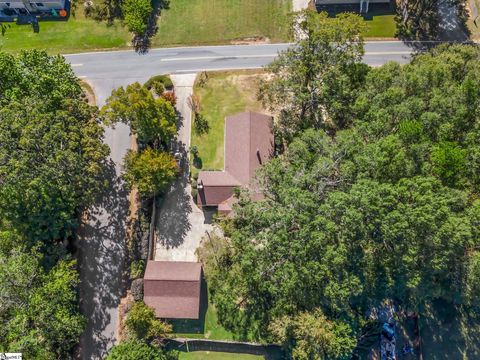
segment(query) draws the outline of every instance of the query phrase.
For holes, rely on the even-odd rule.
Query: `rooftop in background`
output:
[[[228,214],[231,210],[233,191],[235,187],[248,185],[257,168],[264,163],[272,156],[274,141],[272,130],[273,120],[271,116],[253,112],[244,112],[225,118],[225,167],[223,171],[200,171],[198,179],[198,194],[197,203],[201,206],[218,206],[221,213]]]
[[[200,315],[201,283],[202,275],[201,263],[188,262],[148,261],[144,277],[144,300],[146,304],[154,309],[157,317],[165,319],[198,319]]]

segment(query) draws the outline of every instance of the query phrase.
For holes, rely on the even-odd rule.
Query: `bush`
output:
[[[176,97],[174,93],[170,91],[169,92],[165,92],[160,96],[172,104],[172,106],[175,106],[176,104]]]
[[[194,129],[196,134],[199,135],[206,134],[209,132],[210,128],[208,120],[201,114],[199,113],[195,113],[194,124]]]
[[[156,81],[154,83],[153,81],[152,87],[154,91],[154,93],[158,96],[162,96],[162,95],[165,91],[165,87],[162,82]]]
[[[195,157],[197,157],[199,152],[198,149],[198,147],[196,146],[192,146],[190,149],[191,154]],[[198,176],[197,177],[198,179]]]
[[[169,76],[167,75],[158,75],[150,78],[144,85],[144,86],[150,90],[152,87],[154,82],[158,82],[162,83],[165,88],[165,89],[169,90],[173,89],[173,84]]]
[[[133,279],[141,278],[143,275],[145,264],[146,263],[142,260],[137,260],[139,261],[134,261],[131,263],[130,270],[130,278]]]
[[[143,279],[139,278],[132,281],[131,288],[131,292],[133,297],[135,301],[142,301],[143,299],[144,292],[143,287]]]
[[[170,359],[163,351],[153,346],[143,343],[135,341],[125,341],[113,347],[106,358],[106,360],[163,360]]]
[[[197,172],[192,175],[193,180],[198,181],[199,173]]]
[[[145,341],[156,340],[164,338],[170,333],[172,329],[171,325],[164,323],[156,318],[154,310],[146,305],[142,300],[134,304],[128,313],[125,320],[125,325],[130,339],[145,340]]]
[[[191,184],[192,188],[192,189],[196,189],[198,188],[198,184],[196,180],[194,179],[193,179]]]

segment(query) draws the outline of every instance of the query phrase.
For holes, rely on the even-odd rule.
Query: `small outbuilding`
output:
[[[157,317],[164,319],[200,319],[200,313],[202,278],[202,268],[200,263],[192,262],[160,261],[148,261],[144,277],[144,300],[145,304],[153,308]]]

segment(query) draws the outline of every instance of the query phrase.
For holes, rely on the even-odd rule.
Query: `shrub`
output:
[[[143,85],[146,87],[150,90],[152,87],[154,82],[159,82],[163,84],[165,88],[165,89],[169,90],[173,89],[173,84],[169,76],[167,75],[157,75],[152,77]]]
[[[192,185],[192,189],[196,189],[198,188],[198,184],[196,180],[194,180],[196,179],[192,180],[191,187]]]
[[[143,301],[140,301],[135,303],[130,311],[129,311],[125,320],[125,325],[128,333],[128,337],[132,339],[145,340],[149,341],[150,340],[165,338],[167,334],[171,332],[172,328],[171,325],[162,322],[156,318],[154,310],[146,305]]]
[[[193,180],[198,181],[199,173],[197,172],[192,175]]]
[[[196,134],[198,135],[207,134],[209,131],[210,127],[208,121],[202,114],[198,113],[195,114],[194,125],[194,129]]]
[[[131,288],[131,292],[133,297],[135,301],[142,301],[143,299],[144,292],[143,289],[143,279],[139,278],[132,281]]]
[[[170,358],[162,350],[150,345],[136,341],[125,341],[113,347],[106,358],[106,360],[165,360]]]
[[[130,278],[133,279],[141,278],[143,275],[145,264],[146,263],[142,260],[137,260],[139,261],[134,261],[131,263],[130,270]]]
[[[158,96],[162,96],[162,95],[165,91],[165,87],[162,82],[156,81],[154,83],[153,81],[152,87],[154,91],[154,93]]]
[[[197,157],[199,152],[198,149],[198,147],[196,146],[192,146],[190,149],[191,154],[195,157]],[[198,179],[198,176],[197,177]]]
[[[176,97],[174,93],[169,91],[170,92],[165,92],[160,96],[172,104],[172,106],[175,106],[176,104]]]

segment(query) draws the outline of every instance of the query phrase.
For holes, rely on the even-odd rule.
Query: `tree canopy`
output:
[[[44,360],[70,358],[83,330],[84,318],[79,314],[77,294],[78,276],[75,263],[68,254],[66,245],[76,228],[80,214],[95,202],[107,185],[104,175],[108,167],[107,158],[109,151],[103,141],[103,128],[99,122],[97,109],[88,105],[81,97],[82,91],[72,70],[62,56],[49,56],[45,51],[25,51],[16,56],[0,53],[0,321],[0,352],[22,352],[26,357]]]
[[[169,101],[161,97],[155,98],[150,90],[138,83],[134,83],[125,88],[121,87],[113,91],[102,110],[102,115],[109,124],[114,124],[118,122],[123,122],[129,125],[134,133],[138,136],[139,142],[143,144],[151,144],[157,148],[161,147],[166,148],[176,133],[176,117],[175,110]]]
[[[362,33],[364,22],[360,16],[352,14],[340,14],[332,20],[326,13],[319,13],[309,10],[296,15],[294,30],[300,39],[296,45],[279,54],[278,58],[266,67],[266,71],[273,74],[273,77],[263,82],[259,94],[264,103],[272,112],[280,112],[276,123],[279,133],[289,139],[299,131],[309,128],[336,129],[350,123],[352,119],[349,105],[353,103],[358,88],[363,82],[367,69],[361,62],[364,53]]]
[[[0,112],[0,213],[31,241],[39,240],[45,242],[65,239],[75,229],[80,212],[91,204],[104,185],[103,175],[109,150],[102,142],[103,130],[97,119],[96,110],[80,99],[81,90],[72,71],[63,58],[48,56],[45,52],[32,51],[23,53],[17,57],[0,53],[0,101],[2,105]]]
[[[140,153],[129,151],[125,157],[124,162],[124,179],[132,186],[136,186],[141,194],[145,196],[152,196],[166,190],[168,186],[176,176],[179,170],[175,158],[167,152],[161,152],[148,148]]]
[[[247,190],[242,191],[233,218],[222,221],[226,238],[206,241],[199,252],[221,322],[244,337],[251,333],[255,338],[281,340],[294,358],[335,359],[348,353],[366,320],[365,313],[388,300],[393,300],[403,308],[421,314],[426,305],[436,300],[446,301],[458,307],[478,309],[474,299],[480,287],[478,276],[480,247],[478,191],[479,187],[480,141],[480,51],[471,45],[444,45],[414,58],[410,64],[403,66],[393,63],[365,71],[363,82],[347,86],[352,92],[352,100],[333,109],[324,104],[315,111],[326,120],[336,118],[336,131],[312,121],[310,115],[300,114],[295,123],[284,123],[282,117],[292,109],[290,99],[285,102],[286,111],[280,113],[279,123],[294,137],[286,137],[289,143],[283,154],[264,165],[257,174],[257,184],[265,198],[252,197]],[[272,83],[283,80],[283,74],[274,73]],[[299,50],[297,59],[310,52]],[[301,77],[294,81],[299,87],[302,83]],[[298,60],[288,60],[288,68]]]

